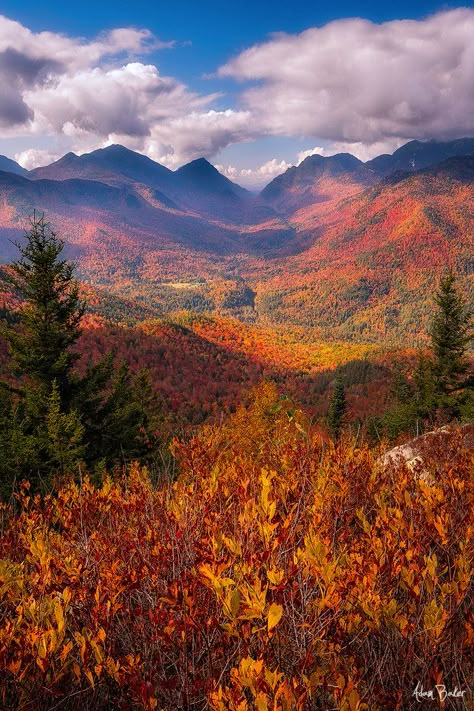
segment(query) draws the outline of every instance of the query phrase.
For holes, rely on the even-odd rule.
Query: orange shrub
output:
[[[0,707],[7,709],[162,709],[210,708],[215,711],[337,709],[346,711],[408,709],[417,704],[412,694],[418,683],[428,690],[439,684],[464,690],[472,669],[468,663],[468,647],[473,641],[469,604],[472,555],[471,487],[472,457],[460,448],[434,455],[427,465],[435,483],[428,483],[406,469],[380,469],[370,451],[343,443],[336,448],[326,444],[287,400],[281,400],[268,383],[256,391],[253,402],[221,426],[206,427],[188,443],[173,443],[181,472],[177,481],[152,489],[145,472],[133,467],[120,479],[107,481],[97,490],[87,481],[65,483],[56,496],[31,499],[27,484],[22,487],[16,513],[4,507],[0,554]]]

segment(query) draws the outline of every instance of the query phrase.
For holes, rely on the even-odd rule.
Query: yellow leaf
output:
[[[284,572],[283,570],[275,569],[271,569],[267,571],[267,577],[270,582],[275,585],[279,585],[282,581],[284,576]]]
[[[230,596],[230,605],[229,605],[232,615],[234,618],[237,616],[240,606],[241,597],[238,589],[235,589]]]
[[[91,640],[90,644],[96,660],[97,664],[101,664],[103,660],[103,655],[101,647],[93,640]]]
[[[39,658],[42,659],[46,658],[47,653],[46,642],[44,635],[39,641],[37,653]]]
[[[268,627],[268,631],[274,628],[279,622],[283,614],[283,610],[282,606],[274,603],[273,602],[269,609],[268,614],[268,622],[267,620]]]
[[[63,633],[64,627],[64,617],[63,610],[59,602],[56,601],[54,605],[54,614],[57,624],[57,629],[59,634]]]
[[[68,643],[64,645],[60,655],[60,659],[62,663],[64,663],[69,654],[73,647],[73,645],[72,641],[69,641]]]
[[[78,664],[74,662],[73,665],[73,671],[77,679],[80,679],[81,674],[81,670]]]
[[[354,688],[350,693],[348,698],[350,711],[357,711],[360,707],[360,698],[358,692]]]

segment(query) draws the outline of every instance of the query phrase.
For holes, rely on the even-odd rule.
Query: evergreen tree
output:
[[[333,395],[329,407],[327,418],[327,423],[332,436],[336,442],[339,438],[343,424],[344,419],[347,409],[345,390],[343,382],[341,378],[336,379]]]
[[[55,380],[48,400],[45,424],[46,448],[50,457],[49,463],[52,470],[62,474],[73,471],[76,465],[84,458],[85,446],[83,442],[84,428],[76,411],[72,410],[67,413],[62,412],[59,391]]]
[[[65,244],[50,229],[43,216],[38,218],[34,214],[25,245],[17,245],[22,257],[11,265],[11,273],[6,279],[19,293],[25,304],[21,314],[21,325],[20,329],[10,328],[4,330],[16,373],[25,375],[38,395],[49,398],[53,382],[57,383],[61,404],[67,403],[70,396],[70,382],[72,366],[79,356],[71,350],[80,335],[80,323],[86,307],[79,297],[78,283],[73,280],[74,265],[59,258]]]
[[[437,405],[437,398],[434,374],[433,375],[434,366],[433,359],[420,352],[418,356],[416,367],[413,375],[414,387],[414,411],[417,421],[421,421],[425,420],[430,421],[434,419]]]
[[[85,427],[87,446],[85,461],[92,466],[110,467],[118,463],[125,463],[133,459],[144,460],[149,452],[147,442],[149,438],[148,432],[151,411],[157,407],[148,382],[148,374],[143,372],[133,377],[127,364],[123,363],[116,367],[114,355],[110,353],[88,371],[86,375],[78,384],[78,392],[75,401]]]
[[[84,310],[77,283],[73,278],[74,265],[60,258],[64,245],[51,230],[44,218],[34,215],[24,244],[18,245],[21,257],[11,265],[6,280],[17,293],[23,303],[18,322],[9,320],[1,331],[9,347],[12,370],[20,379],[15,387],[3,382],[2,390],[8,393],[9,421],[6,426],[6,433],[0,445],[0,458],[9,456],[10,466],[3,467],[2,478],[5,485],[22,478],[30,478],[35,489],[44,484],[49,487],[52,474],[71,466],[73,461],[72,452],[80,453],[82,432],[78,416],[69,410],[74,388],[73,365],[79,356],[72,350],[80,334],[80,325]]]
[[[79,355],[73,350],[81,331],[80,327],[85,307],[80,298],[78,284],[73,278],[74,265],[60,258],[64,245],[50,229],[44,218],[34,216],[24,246],[19,246],[21,258],[11,266],[10,283],[17,291],[23,304],[18,322],[10,319],[2,331],[8,342],[14,372],[20,377],[15,388],[9,383],[0,383],[0,484],[4,494],[15,480],[29,478],[35,489],[45,484],[49,487],[54,475],[74,471],[79,461],[84,461],[93,468],[102,463],[107,466],[143,458],[149,452],[148,439],[149,407],[153,399],[144,374],[132,377],[126,364],[117,367],[113,354],[108,354],[97,364],[88,369],[83,378],[73,371]]]
[[[435,302],[438,308],[432,322],[430,333],[433,356],[433,374],[435,395],[439,406],[452,417],[458,416],[460,407],[466,396],[465,389],[472,386],[472,376],[468,378],[469,362],[466,356],[468,345],[472,339],[471,316],[462,297],[457,290],[455,274],[450,270],[441,280],[439,289],[435,297]]]

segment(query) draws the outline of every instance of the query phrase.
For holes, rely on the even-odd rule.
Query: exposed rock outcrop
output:
[[[433,479],[433,463],[454,460],[456,453],[463,449],[474,452],[474,422],[461,426],[455,426],[449,425],[424,434],[402,445],[396,446],[384,454],[378,461],[379,466],[383,467],[404,465],[419,477],[431,483]]]

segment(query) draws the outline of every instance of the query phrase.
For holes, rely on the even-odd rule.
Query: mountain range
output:
[[[160,312],[184,309],[211,311],[220,309],[253,321],[309,325],[337,337],[374,341],[418,334],[428,316],[433,283],[449,264],[457,270],[468,301],[474,297],[472,234],[473,230],[474,138],[467,138],[446,142],[409,142],[390,155],[383,155],[365,163],[348,153],[325,157],[314,154],[277,177],[256,196],[228,179],[202,157],[174,171],[117,144],[79,156],[69,153],[50,165],[29,172],[8,158],[0,157],[0,261],[7,262],[17,254],[11,239],[20,238],[33,210],[42,211],[67,244],[67,253],[76,260],[80,279],[115,295],[145,303]]]

